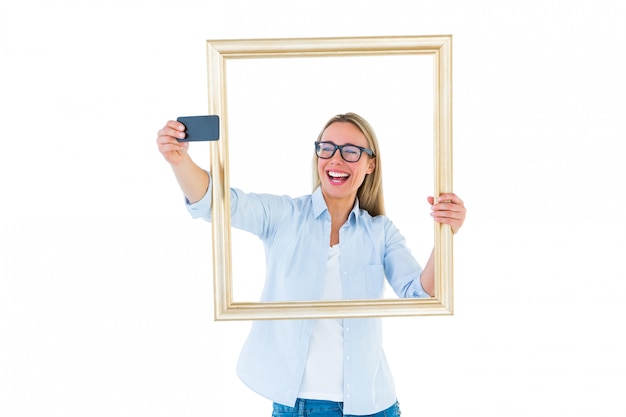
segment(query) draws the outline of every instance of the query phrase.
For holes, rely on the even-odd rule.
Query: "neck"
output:
[[[326,203],[332,222],[335,223],[343,224],[347,219],[354,206],[356,198],[356,194],[345,198],[336,198],[330,197],[323,192],[324,199]]]
[[[331,247],[339,243],[339,231],[341,227],[347,220],[350,213],[354,206],[356,195],[349,198],[338,199],[336,198],[332,198],[323,193],[324,198],[331,218],[331,226],[330,245]]]

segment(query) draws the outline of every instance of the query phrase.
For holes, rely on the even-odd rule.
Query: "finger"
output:
[[[185,131],[184,126],[182,123],[172,120],[168,120],[170,121],[166,122],[165,126],[159,130],[158,134],[159,136],[164,135],[171,135],[171,132],[176,131]]]
[[[158,132],[158,138],[165,137],[163,138],[184,139],[186,135],[185,132],[180,130],[169,127],[166,126]]]
[[[461,205],[453,203],[449,203],[443,202],[445,203],[439,203],[433,206],[432,209],[433,212],[446,213],[456,213],[460,216],[464,216],[466,212],[466,208]]]
[[[459,208],[458,206],[453,209],[441,209],[437,207],[444,205],[450,205],[455,206],[452,204],[447,204],[443,203],[434,207],[432,211],[431,210],[431,215],[436,221],[448,223],[451,222],[456,222],[455,225],[458,224],[458,226],[462,225],[465,219],[465,208]]]
[[[188,147],[188,142],[179,142],[177,137],[172,135],[180,136],[184,137],[184,132],[177,131],[166,127],[159,131],[159,135],[157,138],[157,144],[160,150],[163,150],[167,145],[169,150],[171,146],[178,150]]]
[[[160,151],[165,151],[169,150],[176,149],[176,150],[181,149],[181,143],[183,142],[179,142],[174,138],[170,136],[159,136],[157,139],[157,145]]]
[[[184,131],[185,129],[185,125],[180,122],[174,120],[170,120],[166,123],[166,127],[168,127],[178,131]]]
[[[185,137],[184,130],[185,132],[185,126],[181,123],[177,121],[171,120],[166,123],[166,124],[163,128],[158,131],[157,135],[158,137],[163,136],[170,136],[176,138],[181,139]]]
[[[181,143],[175,142],[167,142],[169,143],[165,143],[159,144],[159,151],[164,154],[166,153],[173,152],[183,152],[187,151],[189,144],[186,142]]]
[[[456,219],[460,220],[464,219],[465,215],[466,214],[462,211],[451,210],[447,210],[433,209],[435,210],[431,211],[431,216],[435,218],[444,219]]]
[[[456,194],[452,193],[444,193],[440,194],[437,200],[439,202],[450,202],[463,206],[464,204],[463,202]]]
[[[442,201],[432,206],[433,210],[449,211],[460,212],[464,217],[466,210],[463,202],[459,197],[452,193],[446,193],[448,194],[443,194],[437,199]]]
[[[431,214],[432,218],[439,223],[450,225],[454,234],[463,226],[465,218],[466,211],[463,206],[453,203],[441,203],[434,205]]]
[[[452,228],[452,232],[455,233],[461,228],[463,224],[463,220],[458,219],[449,217],[433,217],[434,220],[439,223],[448,225]]]
[[[461,220],[447,217],[434,217],[434,221],[439,222],[437,223],[445,224],[449,225],[458,229],[458,228],[462,226],[463,222]]]
[[[440,202],[442,203],[438,203],[431,206],[431,210],[434,211],[442,211],[460,212],[464,213],[466,210],[464,206],[451,202]]]

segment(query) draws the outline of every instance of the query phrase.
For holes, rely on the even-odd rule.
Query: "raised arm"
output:
[[[157,142],[158,148],[165,159],[171,166],[180,187],[183,193],[190,203],[198,202],[205,195],[209,185],[210,178],[206,171],[199,167],[191,158],[188,153],[189,142],[178,142],[176,138],[181,139],[185,138],[184,125],[176,121],[170,120],[166,124],[158,133]]]
[[[463,202],[459,197],[452,193],[447,193],[439,196],[436,202],[433,197],[428,197],[428,201],[432,208],[431,214],[434,220],[440,223],[450,225],[454,234],[456,234],[465,221],[466,209]],[[427,293],[432,296],[434,295],[434,251],[432,251],[428,261],[425,266],[421,276],[421,282],[422,286]]]

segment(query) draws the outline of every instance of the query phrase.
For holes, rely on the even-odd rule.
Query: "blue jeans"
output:
[[[275,403],[273,405],[273,410],[272,417],[360,417],[358,416],[343,414],[343,403],[321,400],[297,399],[295,406],[291,407]],[[397,402],[387,409],[376,413],[361,417],[400,417],[400,411],[398,402]]]

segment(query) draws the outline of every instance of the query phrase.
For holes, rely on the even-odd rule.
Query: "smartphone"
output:
[[[185,131],[186,135],[184,139],[176,139],[180,142],[201,141],[215,141],[219,139],[219,116],[215,115],[192,116],[178,117],[177,121],[182,123],[185,127]]]

